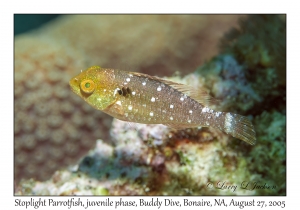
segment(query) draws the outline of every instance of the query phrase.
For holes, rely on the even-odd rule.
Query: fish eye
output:
[[[95,84],[92,80],[86,79],[88,80],[83,80],[80,85],[81,90],[85,93],[88,94],[90,94],[94,92],[95,88]]]

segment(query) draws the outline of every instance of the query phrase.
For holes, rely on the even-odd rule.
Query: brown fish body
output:
[[[133,121],[138,123],[151,124],[172,124],[180,126],[186,125],[188,127],[203,126],[207,126],[211,121],[209,117],[213,115],[213,113],[205,112],[201,112],[205,107],[185,94],[166,84],[156,80],[155,77],[151,77],[140,74],[131,74],[128,72],[118,70],[114,70],[115,77],[115,81],[120,89],[118,98],[116,102],[103,111],[119,119],[126,121]]]
[[[254,128],[250,121],[245,117],[235,114],[223,112],[218,112],[211,109],[206,105],[209,97],[203,90],[192,90],[188,86],[144,74],[113,69],[102,69],[111,80],[107,81],[107,89],[103,90],[111,100],[110,104],[101,110],[110,115],[118,119],[125,121],[148,124],[163,124],[177,129],[181,129],[201,126],[206,127],[210,126],[221,130],[233,136],[241,139],[251,144],[255,144],[255,133]],[[88,98],[83,98],[93,106],[99,109],[97,105],[88,101]]]

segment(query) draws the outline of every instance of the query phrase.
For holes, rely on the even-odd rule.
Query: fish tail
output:
[[[242,140],[252,145],[254,145],[256,142],[256,135],[253,124],[251,122],[248,118],[237,114],[227,113],[225,113],[224,127],[224,131],[228,134],[232,135],[232,136]]]

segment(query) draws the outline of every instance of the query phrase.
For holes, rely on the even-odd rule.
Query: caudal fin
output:
[[[253,145],[256,143],[256,135],[253,124],[251,122],[249,119],[243,116],[237,114],[227,113],[226,113],[224,125],[224,131],[229,134],[250,144]]]

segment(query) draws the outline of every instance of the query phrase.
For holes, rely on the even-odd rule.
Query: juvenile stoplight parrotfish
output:
[[[222,112],[213,110],[208,107],[211,98],[207,92],[201,89],[196,90],[186,85],[170,81],[157,77],[135,72],[129,72],[116,69],[102,68],[98,66],[92,66],[70,80],[70,84],[72,91],[78,95],[94,108],[102,111],[120,120],[146,124],[162,124],[177,129],[182,129],[196,127],[213,127],[221,130],[252,145],[256,142],[254,127],[250,121],[245,117],[240,115],[227,112]]]

